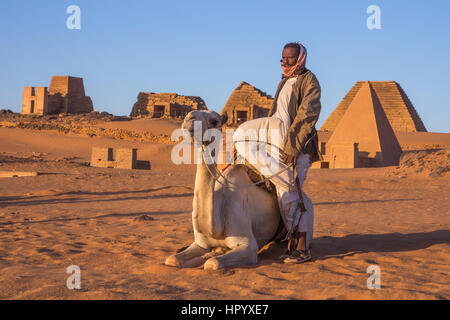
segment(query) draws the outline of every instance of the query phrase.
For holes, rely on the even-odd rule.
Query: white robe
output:
[[[269,176],[274,174],[286,167],[279,159],[279,155],[278,148],[282,148],[286,141],[291,123],[290,117],[288,111],[288,107],[290,99],[295,99],[295,95],[292,94],[292,89],[297,78],[295,77],[286,81],[277,98],[277,111],[270,117],[259,118],[247,121],[240,125],[233,136],[233,140],[238,153],[248,161],[265,176]],[[307,249],[312,239],[314,215],[312,203],[308,196],[302,190],[303,198],[307,211],[303,213],[300,220],[300,209],[296,210],[299,199],[295,183],[294,171],[290,168],[271,180],[277,189],[278,202],[283,221],[288,231],[299,232],[307,232]],[[298,174],[300,185],[302,186],[311,164],[309,155],[301,153],[297,158],[296,170]],[[248,138],[249,142],[245,141]]]

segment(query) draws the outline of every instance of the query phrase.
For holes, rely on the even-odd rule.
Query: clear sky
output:
[[[450,132],[450,0],[416,1],[349,0],[343,1],[274,1],[233,1],[196,0],[185,1],[117,0],[113,1],[91,0],[41,0],[37,1],[11,0],[0,2],[0,108],[8,108],[20,113],[23,86],[48,86],[52,75],[69,75],[83,77],[87,96],[91,96],[96,110],[122,115],[128,115],[140,91],[165,92],[202,96],[209,109],[220,112],[232,91],[241,81],[245,81],[270,94],[274,94],[281,75],[280,58],[283,45],[288,42],[301,41],[308,49],[307,67],[317,75],[322,88],[322,112],[319,122],[320,126],[357,80],[393,80],[399,83],[408,95],[429,131]],[[81,30],[70,30],[66,27],[67,7],[74,4],[81,8]],[[377,4],[381,10],[381,29],[369,30],[366,25],[368,5]]]

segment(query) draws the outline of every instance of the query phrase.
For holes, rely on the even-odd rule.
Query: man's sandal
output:
[[[280,260],[283,260],[287,258],[291,255],[291,251],[288,250],[286,251],[281,255],[277,258]]]
[[[310,260],[311,260],[311,255],[309,251],[295,250],[293,250],[291,254],[286,258],[282,261],[285,263],[290,264],[298,264],[306,262]]]

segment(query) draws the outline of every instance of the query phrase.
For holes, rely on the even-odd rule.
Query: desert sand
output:
[[[3,122],[0,128],[0,171],[39,171],[39,176],[0,178],[0,299],[450,299],[450,198],[449,173],[444,170],[429,177],[436,167],[445,168],[449,165],[450,134],[418,133],[397,135],[404,150],[428,150],[424,155],[405,161],[398,167],[355,169],[310,169],[304,188],[315,205],[315,231],[312,246],[313,261],[300,265],[285,265],[277,257],[284,252],[284,245],[275,242],[260,251],[258,265],[238,266],[219,271],[207,272],[200,268],[180,269],[164,266],[166,257],[193,241],[191,218],[195,165],[174,165],[170,160],[171,145],[165,138],[181,123],[171,120],[138,119],[131,121],[99,121],[91,125],[111,133],[119,129],[138,133],[138,135],[93,134],[94,130],[72,132],[68,131],[22,128]],[[151,170],[130,170],[88,167],[92,146],[135,147],[139,149],[139,159],[151,160]],[[74,264],[81,268],[81,290],[68,290],[66,268]],[[372,265],[380,266],[381,273],[381,289],[368,290],[366,269]],[[152,132],[151,138],[141,136],[146,132]],[[427,168],[428,158],[434,160]]]

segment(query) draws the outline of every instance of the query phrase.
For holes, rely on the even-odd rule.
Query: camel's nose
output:
[[[194,129],[194,121],[193,121],[190,119],[185,119],[182,125],[182,129],[184,129],[189,131],[193,131]]]

